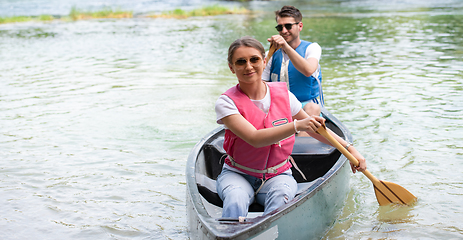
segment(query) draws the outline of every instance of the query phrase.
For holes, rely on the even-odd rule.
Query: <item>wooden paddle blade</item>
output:
[[[388,205],[392,203],[399,204],[404,204],[409,205],[415,201],[416,201],[416,197],[406,189],[397,184],[390,182],[379,180],[379,183],[374,183],[375,194],[378,202],[380,206]]]

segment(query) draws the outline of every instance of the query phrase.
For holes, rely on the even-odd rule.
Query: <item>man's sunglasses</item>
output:
[[[254,56],[249,59],[249,62],[254,66],[260,63],[262,59],[260,57]],[[244,59],[238,59],[235,63],[234,62],[235,66],[237,66],[241,67],[246,65],[248,60]]]
[[[282,31],[283,29],[283,25],[288,31],[292,29],[292,26],[299,23],[300,22],[295,22],[297,23],[290,23],[282,25],[281,24],[276,26],[275,29],[276,27],[277,31]]]

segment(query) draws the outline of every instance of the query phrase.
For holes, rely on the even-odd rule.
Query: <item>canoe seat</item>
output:
[[[224,137],[222,136],[220,137],[219,137],[215,139],[211,142],[207,145],[209,145],[214,148],[219,152],[223,154],[226,154],[226,152],[223,147],[224,139]]]
[[[329,155],[333,153],[336,149],[336,148],[321,142],[316,139],[312,137],[296,137],[295,139],[295,143],[293,148],[292,155],[309,155],[314,156]]]

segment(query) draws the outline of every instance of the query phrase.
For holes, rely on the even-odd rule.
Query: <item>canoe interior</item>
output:
[[[292,172],[294,177],[298,183],[306,183],[311,182],[325,175],[339,159],[341,153],[333,147],[320,142],[313,138],[309,137],[296,137],[296,139],[292,154],[296,164],[308,180],[304,180],[300,173],[292,166]],[[197,184],[198,190],[202,197],[208,202],[218,207],[222,207],[223,203],[217,194],[214,188],[214,182],[220,173],[224,163],[225,153],[223,148],[224,134],[223,130],[217,133],[205,142],[201,151],[202,161],[198,160],[195,167],[196,175],[201,175],[209,179],[210,183],[206,184],[198,182]],[[327,119],[326,126],[344,138],[344,134],[337,126]],[[264,212],[263,206],[255,203],[249,207],[249,212]]]

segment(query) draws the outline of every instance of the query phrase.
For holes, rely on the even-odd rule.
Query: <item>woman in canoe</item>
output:
[[[269,213],[293,199],[297,190],[296,180],[292,177],[290,158],[295,139],[294,134],[303,131],[322,142],[331,144],[316,132],[325,119],[318,116],[308,116],[306,112],[302,110],[301,104],[293,94],[287,90],[285,83],[267,83],[262,81],[261,77],[265,64],[265,50],[260,42],[250,37],[243,37],[235,41],[230,45],[228,55],[228,64],[231,72],[237,76],[238,84],[222,94],[216,102],[215,109],[217,116],[217,123],[224,124],[226,129],[224,145],[227,155],[221,174],[217,177],[217,191],[223,202],[222,218],[231,218],[246,217],[249,205],[255,201],[265,207],[264,215]],[[333,132],[328,130],[343,146],[358,159],[360,163],[358,167],[352,166],[353,172],[366,170],[366,163],[364,157],[350,144]]]

